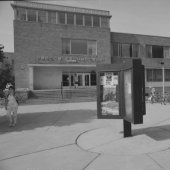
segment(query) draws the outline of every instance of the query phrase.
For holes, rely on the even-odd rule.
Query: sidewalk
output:
[[[109,120],[97,119],[96,114],[96,102],[87,102],[85,103],[74,103],[39,105],[21,106],[19,107],[18,124],[15,128],[8,128],[8,123],[4,114],[4,110],[0,108],[0,170],[82,170],[144,170],[148,169],[157,170],[170,169],[170,163],[169,159],[170,155],[170,105],[151,104],[147,104],[147,113],[144,120],[144,125],[132,125],[132,132],[133,136],[128,138],[123,138],[123,121],[118,119],[114,120]]]

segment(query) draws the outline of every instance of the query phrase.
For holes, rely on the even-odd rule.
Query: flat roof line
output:
[[[77,7],[67,6],[52,4],[41,3],[33,2],[17,1],[13,1],[15,2],[11,3],[12,7],[16,6],[21,7],[32,8],[48,10],[63,11],[67,12],[82,13],[87,14],[100,15],[104,16],[111,17],[110,12],[108,11],[95,9],[85,8]]]

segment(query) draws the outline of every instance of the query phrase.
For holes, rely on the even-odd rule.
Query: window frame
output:
[[[125,43],[117,42],[113,42],[112,45],[112,50],[116,50],[114,49],[116,43],[117,48],[117,52],[115,52],[113,51],[113,57],[115,53],[119,54],[117,56],[117,57],[126,58],[138,58],[139,56],[139,43]],[[128,51],[129,55],[130,56],[123,56],[123,45],[129,45],[129,53]],[[134,49],[135,45],[137,47],[137,51],[134,51],[135,47]],[[137,56],[133,54],[135,54],[136,52]]]
[[[34,9],[27,9],[27,21],[30,22],[37,22],[37,14],[38,10]],[[35,20],[29,20],[29,11],[35,11]],[[33,15],[32,14],[32,16],[33,16]]]
[[[66,38],[62,38],[62,51],[62,55],[77,55],[92,56],[97,56],[97,44],[97,40],[83,39],[74,39]],[[72,40],[82,40],[86,41],[86,45],[87,43],[86,47],[87,47],[86,50],[86,54],[81,53],[79,54],[73,54],[72,51]],[[94,54],[91,55],[90,53],[89,55],[88,48],[89,50],[88,46],[89,46],[88,42],[91,42],[89,41],[93,42],[92,41],[95,42],[95,49],[96,47],[95,52],[96,54],[92,55]],[[63,48],[63,40],[69,40],[69,49],[70,53],[69,54],[63,53],[63,51],[65,51]]]

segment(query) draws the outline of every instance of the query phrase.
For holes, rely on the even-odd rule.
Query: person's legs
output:
[[[12,121],[13,123],[12,116],[11,112],[12,113],[11,107],[8,106],[7,109],[7,116],[9,120],[9,126],[12,126]]]
[[[15,107],[13,109],[13,126],[15,126],[17,122],[17,109],[19,108]]]

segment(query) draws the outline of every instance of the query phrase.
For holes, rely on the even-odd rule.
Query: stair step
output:
[[[65,98],[77,98],[75,97],[79,98],[83,97],[87,98],[88,97],[94,98],[92,97],[96,98],[96,89],[63,89],[63,94],[61,94],[61,90],[47,91],[31,91],[30,96],[30,98],[51,99],[61,99],[62,97]]]

